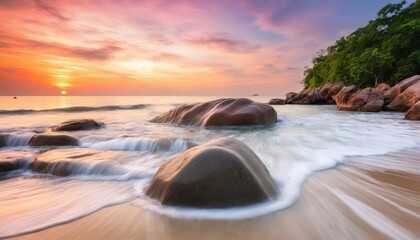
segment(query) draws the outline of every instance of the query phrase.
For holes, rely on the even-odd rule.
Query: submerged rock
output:
[[[384,103],[384,99],[383,94],[380,90],[373,88],[367,88],[357,91],[355,86],[346,87],[342,88],[340,92],[335,96],[335,100],[338,110],[352,111],[373,112],[377,112],[381,110]]]
[[[134,159],[138,159],[138,154],[133,154],[115,151],[102,151],[80,148],[73,148],[71,149],[56,149],[45,152],[39,155],[33,163],[32,166],[32,171],[40,173],[52,174],[57,176],[84,175],[122,176],[129,173],[134,174],[136,169],[129,169],[124,167],[120,162]]]
[[[285,104],[285,100],[284,99],[274,98],[275,99],[271,99],[268,104],[273,105],[283,105]]]
[[[37,134],[32,137],[29,143],[30,146],[77,146],[78,144],[78,139],[75,137],[71,135],[65,134],[58,134],[40,133],[42,134]]]
[[[52,131],[72,131],[87,130],[99,128],[105,125],[103,124],[105,123],[94,121],[96,120],[90,119],[74,119],[76,120],[71,120],[63,122],[59,125],[51,128]]]
[[[405,117],[406,119],[411,120],[420,120],[420,99],[416,104],[412,105],[410,109],[406,112]]]
[[[265,166],[255,153],[247,146],[243,143],[235,139],[225,137],[214,140],[202,145],[192,148],[161,166],[146,190],[147,195],[158,200],[165,205],[171,205],[191,207],[218,208],[242,206],[261,202],[276,198],[278,190],[276,185]]]
[[[161,123],[166,123],[182,125],[207,126],[230,126],[253,125],[266,125],[276,123],[277,119],[277,114],[273,107],[267,104],[258,103],[248,99],[242,98],[237,99],[227,98],[225,99],[220,99],[208,102],[185,105],[175,108],[151,120],[152,122]]]
[[[32,153],[22,152],[0,152],[0,176],[3,174],[13,170],[22,169],[28,168],[32,162],[34,158]]]
[[[6,139],[7,135],[3,134],[0,134],[0,148],[6,146]]]

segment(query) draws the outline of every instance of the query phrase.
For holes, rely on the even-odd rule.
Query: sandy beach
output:
[[[106,208],[83,218],[61,225],[56,226],[37,232],[17,237],[11,239],[200,239],[204,240],[209,239],[417,239],[420,235],[420,208],[419,204],[420,196],[420,176],[415,174],[419,166],[420,149],[416,148],[397,153],[364,157],[355,157],[347,159],[346,163],[335,168],[316,173],[305,182],[300,198],[292,207],[269,215],[253,219],[229,221],[213,220],[174,219],[154,213],[137,206],[135,201]],[[388,169],[381,163],[389,162],[391,166],[401,166],[393,169]]]

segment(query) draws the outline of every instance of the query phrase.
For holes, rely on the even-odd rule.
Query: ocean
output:
[[[55,147],[50,157],[57,161],[66,161],[72,158],[76,159],[70,176],[62,177],[36,173],[24,168],[13,171],[4,176],[0,176],[0,238],[33,232],[80,218],[110,206],[130,202],[139,208],[173,218],[196,219],[238,219],[253,218],[280,211],[291,206],[299,198],[303,184],[313,173],[345,164],[348,157],[364,157],[392,153],[420,147],[420,122],[405,120],[403,113],[393,112],[366,113],[337,111],[334,105],[283,105],[273,106],[278,113],[278,121],[275,125],[264,127],[205,128],[151,123],[152,118],[182,104],[200,102],[222,98],[213,96],[157,96],[127,97],[101,96],[83,97],[69,96],[47,97],[0,97],[0,133],[7,135],[5,147],[0,148],[0,158],[5,159],[10,156],[19,156],[29,165],[40,153],[50,149],[29,147],[28,143],[33,134],[45,131],[50,127],[71,119],[91,118],[106,123],[105,127],[97,130],[71,132],[79,138],[79,147]],[[279,186],[281,194],[276,200],[251,206],[227,209],[193,209],[162,206],[145,196],[144,189],[160,165],[194,145],[198,145],[222,136],[229,136],[243,141],[260,157]],[[397,169],[406,168],[414,174],[420,175],[419,167],[390,162],[373,161],[368,163],[380,168],[384,165]],[[258,102],[266,103],[273,97],[267,96],[247,97]],[[85,154],[87,150],[92,150],[93,155]]]

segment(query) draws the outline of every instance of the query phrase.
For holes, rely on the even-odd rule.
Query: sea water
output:
[[[59,97],[0,97],[0,133],[6,136],[5,147],[0,148],[0,158],[19,157],[23,167],[0,178],[0,237],[13,236],[35,231],[77,219],[109,206],[133,201],[138,207],[176,218],[221,219],[232,219],[251,218],[279,211],[290,206],[298,199],[302,184],[312,173],[344,164],[347,157],[386,154],[420,146],[420,122],[404,120],[403,113],[390,112],[366,113],[337,111],[335,106],[284,105],[274,106],[278,115],[278,123],[267,127],[205,128],[151,123],[151,119],[179,105],[213,100],[221,97],[162,96],[144,97],[75,97],[63,96]],[[194,146],[222,136],[228,136],[241,140],[251,148],[265,164],[278,185],[281,195],[272,201],[247,207],[224,209],[195,209],[161,206],[157,201],[149,199],[144,193],[145,188],[161,164]],[[64,121],[83,118],[90,118],[106,123],[105,127],[97,130],[71,132],[79,138],[79,147],[63,147],[53,150],[57,162],[67,155],[81,155],[69,177],[60,177],[32,172],[27,166],[40,154],[50,149],[29,147],[28,142],[32,136]],[[256,101],[266,103],[271,97],[248,97]],[[87,149],[99,153],[82,157]],[[420,170],[414,166],[409,170],[418,175]],[[379,166],[385,163],[373,162],[371,164]]]

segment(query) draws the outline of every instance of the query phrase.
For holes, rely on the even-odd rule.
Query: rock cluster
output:
[[[416,114],[417,112],[417,104],[420,99],[420,75],[416,75],[402,81],[391,88],[388,84],[382,83],[373,88],[370,87],[358,90],[356,86],[345,86],[342,84],[334,84],[328,83],[318,88],[310,89],[305,89],[298,93],[290,92],[286,94],[285,104],[336,104],[338,110],[350,111],[373,112],[377,112],[382,110],[389,111],[395,111],[406,112],[406,119],[417,120]]]

